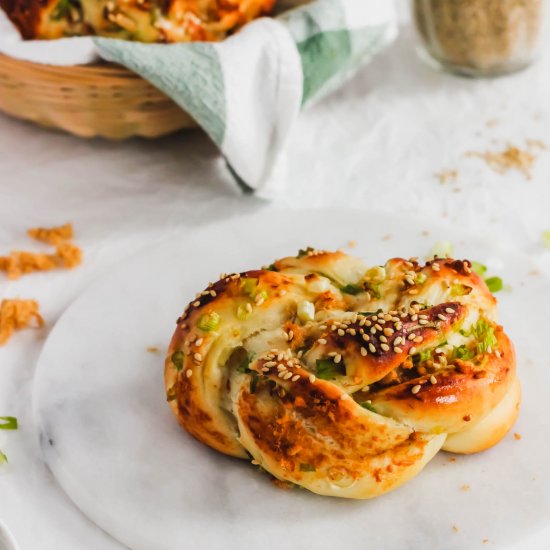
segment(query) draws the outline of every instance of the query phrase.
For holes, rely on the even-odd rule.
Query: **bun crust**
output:
[[[363,261],[340,252],[307,250],[294,257],[281,259],[268,268],[223,276],[195,298],[178,321],[166,358],[165,379],[169,404],[181,425],[198,440],[225,454],[251,459],[276,478],[305,487],[318,494],[351,498],[372,498],[397,487],[418,473],[440,449],[463,453],[479,452],[497,443],[509,430],[518,415],[521,397],[512,343],[496,321],[496,300],[468,261],[436,259],[422,266],[416,260],[392,259],[383,267],[369,267]]]
[[[274,0],[236,0],[229,2],[217,0],[14,0],[0,0],[0,5],[20,31],[24,39],[55,39],[67,36],[96,35],[145,42],[167,42],[212,41],[220,40],[251,20],[269,12],[273,8]]]

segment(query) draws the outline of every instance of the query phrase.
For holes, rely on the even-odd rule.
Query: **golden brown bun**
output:
[[[0,5],[20,31],[24,39],[55,39],[67,36],[96,35],[145,42],[168,42],[213,41],[220,40],[253,19],[270,12],[275,0],[173,0],[156,0],[0,0]]]
[[[471,271],[471,262],[437,259],[422,266],[415,260],[392,259],[383,267],[370,268],[363,261],[340,252],[321,252],[307,249],[295,257],[278,260],[270,268],[223,276],[196,297],[179,320],[166,357],[165,381],[169,403],[180,424],[197,439],[225,454],[249,458],[277,478],[297,484],[319,494],[352,498],[371,498],[392,490],[418,473],[440,449],[463,453],[476,452],[496,444],[510,428],[519,412],[520,396],[513,345],[496,321],[496,301],[481,278]]]

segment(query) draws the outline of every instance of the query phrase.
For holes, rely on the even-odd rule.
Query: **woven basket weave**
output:
[[[32,121],[41,125],[62,130],[83,137],[102,137],[112,139],[123,139],[135,136],[141,136],[150,138],[159,137],[184,128],[197,127],[195,121],[164,94],[140,77],[124,68],[113,64],[104,63],[82,66],[61,67],[27,62],[0,55],[0,110],[14,117]]]

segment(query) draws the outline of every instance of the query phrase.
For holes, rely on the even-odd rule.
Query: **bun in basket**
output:
[[[422,265],[415,259],[390,259],[384,267],[369,267],[360,259],[342,253],[309,249],[277,261],[268,268],[223,276],[196,297],[179,320],[166,357],[165,379],[168,401],[180,424],[199,441],[230,456],[251,459],[274,477],[322,495],[369,499],[391,490],[417,475],[440,449],[457,453],[475,453],[495,445],[508,431],[518,415],[521,397],[513,345],[497,321],[496,301],[481,277],[473,272],[469,261],[437,258]]]
[[[8,0],[0,0],[0,5],[26,39],[54,39],[71,36],[95,35],[144,42],[179,42],[220,40],[251,20],[269,12],[272,8],[275,0]]]

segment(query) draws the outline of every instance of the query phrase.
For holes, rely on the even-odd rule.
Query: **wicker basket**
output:
[[[82,66],[60,67],[23,61],[0,55],[0,110],[15,117],[32,121],[44,126],[60,129],[82,137],[92,137],[99,136],[112,139],[123,139],[135,136],[154,138],[185,128],[197,127],[195,121],[163,93],[137,75],[118,65],[104,63]]]

